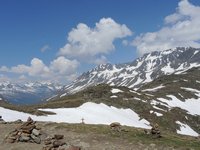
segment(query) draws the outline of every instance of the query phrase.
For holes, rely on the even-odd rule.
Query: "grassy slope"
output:
[[[83,150],[102,150],[103,148],[111,150],[116,150],[133,149],[137,150],[138,149],[142,150],[146,148],[150,150],[163,150],[163,149],[167,150],[171,149],[186,150],[192,149],[194,150],[198,150],[200,145],[199,139],[193,137],[185,136],[179,136],[175,134],[163,131],[162,134],[163,137],[158,139],[154,138],[150,135],[144,134],[143,129],[132,128],[124,126],[122,128],[126,131],[117,132],[110,129],[109,126],[103,125],[97,125],[75,124],[69,124],[59,123],[61,124],[53,123],[37,123],[40,128],[46,133],[52,135],[57,133],[64,134],[67,142],[81,144],[79,143],[83,142],[90,146],[85,149],[83,145]],[[4,137],[12,130],[15,125],[11,124],[4,125],[0,123],[0,132],[2,133],[0,136],[0,148],[1,146],[5,149],[9,149],[13,146],[16,150],[20,147],[22,149],[26,148],[26,143],[6,144],[1,145]],[[34,144],[30,145],[32,150],[41,149],[42,145]]]

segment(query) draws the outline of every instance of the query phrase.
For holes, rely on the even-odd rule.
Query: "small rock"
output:
[[[61,135],[55,134],[54,137],[56,140],[59,140],[64,138],[64,135]]]
[[[35,143],[40,144],[41,143],[41,139],[40,138],[35,136],[36,135],[31,134],[31,137]]]
[[[21,137],[20,135],[19,141],[22,142],[28,142],[30,139],[31,138],[23,135]]]
[[[25,131],[31,131],[36,127],[35,124],[30,124],[26,126],[22,126],[21,129]]]
[[[53,143],[50,141],[44,141],[44,142],[45,145],[49,145]]]
[[[9,139],[16,140],[18,138],[16,136],[13,136],[9,137]]]
[[[8,138],[7,140],[6,138],[6,142],[10,143],[14,143],[16,141],[13,139]]]
[[[153,143],[149,145],[151,146],[149,147],[153,147],[152,148],[156,146],[157,145]]]
[[[39,136],[40,132],[39,130],[35,129],[33,129],[32,132],[32,134],[36,135],[34,136]]]
[[[4,121],[0,121],[0,124],[7,124],[7,122],[3,120]]]
[[[110,127],[118,127],[122,125],[118,122],[114,122],[110,124]]]
[[[60,141],[54,141],[53,143],[53,147],[56,148],[60,146],[62,146],[66,144],[65,142],[58,140]]]
[[[76,146],[71,146],[66,150],[81,150],[81,148]]]
[[[17,124],[22,123],[22,121],[23,120],[19,119],[13,122]]]
[[[51,146],[46,146],[41,149],[43,150],[52,150],[54,148]]]
[[[27,122],[33,122],[33,119],[30,117],[28,117]]]

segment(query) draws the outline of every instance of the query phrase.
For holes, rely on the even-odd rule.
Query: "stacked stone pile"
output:
[[[44,141],[45,147],[44,145],[43,150],[81,150],[81,148],[76,146],[71,146],[67,145],[66,141],[65,143],[63,139],[64,137],[65,136],[61,135],[56,134],[56,135],[53,136],[55,137],[47,137]]]
[[[121,125],[121,124],[117,122],[114,122],[110,124],[111,131],[112,130],[120,132],[122,130]]]
[[[36,126],[36,122],[34,121],[29,117],[26,122],[21,125],[9,134],[7,138],[6,137],[6,141],[10,143],[19,142],[28,142],[40,144],[41,143],[41,139],[40,137],[41,135],[40,130],[41,129]]]
[[[77,146],[75,146],[68,144],[64,141],[64,135],[56,134],[54,136],[50,136],[46,133],[41,131],[41,129],[40,128],[36,126],[36,122],[34,121],[29,117],[26,122],[22,122],[21,120],[17,120],[11,123],[19,124],[21,125],[9,133],[10,134],[6,137],[5,142],[12,143],[20,142],[24,142],[40,144],[44,144],[44,147],[41,149],[44,150],[81,150],[81,148]]]
[[[153,137],[160,138],[161,136],[161,132],[160,132],[158,124],[155,124],[151,129],[151,134],[155,136]]]

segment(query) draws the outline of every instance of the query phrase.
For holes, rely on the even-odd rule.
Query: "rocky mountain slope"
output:
[[[100,65],[93,69],[85,73],[84,73],[73,82],[69,85],[65,86],[65,91],[62,93],[73,93],[81,90],[87,87],[101,83],[105,83],[111,85],[124,86],[137,89],[143,85],[154,80],[155,79],[163,75],[168,75],[174,73],[178,74],[193,67],[200,66],[200,49],[191,48],[191,47],[186,48],[182,47],[178,47],[178,48],[161,51],[157,51],[150,53],[146,54],[132,62],[123,64],[114,65],[108,64],[104,64]]]
[[[54,95],[58,93],[56,92],[62,88],[62,86],[61,85],[48,82],[35,82],[19,83],[4,82],[0,83],[0,98],[8,101],[9,102],[16,104],[33,104],[38,103],[45,99]]]

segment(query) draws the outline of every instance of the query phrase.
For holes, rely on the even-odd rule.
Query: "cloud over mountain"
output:
[[[200,47],[200,27],[199,29],[200,23],[200,7],[192,4],[187,0],[183,0],[179,2],[179,3],[175,13],[169,15],[165,17],[164,21],[165,23],[163,27],[159,30],[155,32],[148,32],[140,35],[135,38],[132,44],[132,45],[136,46],[137,50],[138,50],[139,54],[143,54],[149,52],[157,50],[159,51],[161,50],[168,49],[181,46],[187,47],[191,46],[192,47]]]

